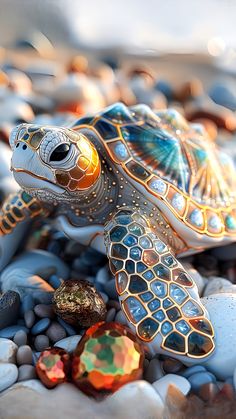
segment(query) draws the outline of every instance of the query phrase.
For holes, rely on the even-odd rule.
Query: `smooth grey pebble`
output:
[[[26,327],[18,325],[14,325],[0,330],[0,337],[3,338],[12,339],[18,331],[22,330],[27,334],[29,333],[29,329],[26,328]]]
[[[63,283],[63,279],[62,279],[55,275],[51,275],[53,276],[50,276],[49,281],[48,281],[51,286],[55,289],[59,288],[62,283]]]
[[[26,311],[24,315],[24,319],[26,326],[30,329],[34,325],[35,321],[36,320],[35,315],[33,310],[29,310],[27,311]]]
[[[108,295],[101,291],[100,290],[100,294],[102,298],[105,303],[106,305],[109,299]],[[96,283],[96,287],[97,289],[97,285]]]
[[[72,336],[77,334],[76,330],[70,325],[64,321],[64,320],[59,317],[57,317],[57,320],[60,325],[64,328],[69,336]]]
[[[125,316],[125,315],[122,310],[119,310],[116,315],[115,320],[117,322],[121,324],[125,324],[123,325],[127,324],[127,320]]]
[[[43,318],[36,323],[31,330],[31,333],[34,335],[40,334],[46,330],[49,326],[51,322],[49,318]]]
[[[25,296],[24,295],[21,307],[22,308],[22,312],[23,314],[28,311],[33,309],[35,304],[34,301],[33,297],[29,294]]]
[[[46,334],[53,343],[58,341],[66,337],[66,332],[64,328],[58,323],[54,321],[54,323],[53,321],[48,329],[47,328]]]
[[[194,391],[198,391],[202,385],[209,383],[214,383],[216,380],[212,373],[205,372],[198,372],[188,377],[188,381],[189,381],[191,385],[191,389]]]
[[[14,324],[17,320],[20,308],[20,296],[17,292],[9,290],[0,296],[0,329],[1,329],[5,328]]]
[[[103,288],[105,292],[109,297],[111,299],[117,299],[117,292],[115,283],[115,279],[114,278],[110,280],[103,284]]]
[[[48,336],[44,335],[37,335],[34,341],[34,344],[36,351],[40,352],[44,350],[49,347],[49,340]]]
[[[193,366],[186,369],[186,370],[179,374],[185,377],[186,378],[187,378],[196,373],[205,372],[207,371],[205,367],[201,365],[195,365]]]
[[[55,315],[52,305],[40,304],[36,304],[34,308],[34,312],[38,317],[43,318],[44,318],[46,317],[51,319],[56,316]]]
[[[35,367],[32,365],[24,364],[20,366],[19,365],[18,372],[18,382],[23,381],[34,379],[36,378],[36,374]]]
[[[24,345],[20,347],[19,346],[16,357],[17,363],[19,365],[27,364],[31,365],[33,361],[33,355],[31,347],[27,345]]]
[[[112,322],[114,320],[116,313],[116,311],[114,307],[113,307],[109,309],[106,316],[106,322]]]
[[[18,347],[25,345],[26,345],[27,341],[27,335],[23,330],[19,330],[14,336],[14,340],[13,338],[14,344],[15,342]]]
[[[153,358],[149,363],[148,367],[145,374],[145,379],[152,384],[154,382],[158,380],[164,376],[164,373],[160,362],[157,358]]]

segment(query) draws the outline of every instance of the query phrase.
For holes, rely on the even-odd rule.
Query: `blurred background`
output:
[[[36,0],[0,0],[0,131],[1,147],[7,146],[9,133],[13,126],[21,122],[30,122],[57,125],[68,125],[83,114],[95,112],[119,100],[129,106],[139,103],[145,103],[156,110],[171,107],[175,108],[190,121],[203,124],[211,138],[222,146],[236,159],[235,135],[236,125],[236,31],[235,27],[236,5],[235,0],[206,0],[201,2],[196,0],[165,0],[121,0],[117,1],[101,0],[44,0],[40,2]],[[6,168],[9,164],[10,152],[8,148],[1,155],[7,156]],[[4,195],[11,190],[12,181],[4,188]],[[10,177],[9,169],[4,169],[6,174]]]

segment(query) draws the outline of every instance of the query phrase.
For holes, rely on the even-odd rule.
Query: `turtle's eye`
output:
[[[49,161],[52,162],[56,161],[60,161],[64,160],[67,156],[69,152],[70,148],[70,145],[65,143],[59,145],[55,148],[50,157]]]

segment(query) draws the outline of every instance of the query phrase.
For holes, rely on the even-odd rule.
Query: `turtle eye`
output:
[[[64,160],[67,156],[69,152],[70,148],[70,145],[65,143],[62,143],[64,144],[60,144],[56,149],[55,148],[51,155],[49,161],[51,162],[56,161],[60,161]]]

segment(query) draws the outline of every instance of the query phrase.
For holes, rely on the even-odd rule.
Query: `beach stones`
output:
[[[52,388],[61,383],[65,381],[68,373],[69,373],[70,363],[70,357],[68,353],[63,349],[54,347],[49,349],[42,352],[36,364],[36,371],[38,376],[44,385],[49,388]]]
[[[57,315],[63,319],[66,322],[75,326],[88,327],[99,321],[104,320],[106,315],[106,306],[103,299],[93,286],[88,281],[76,280],[69,280],[63,282],[61,286],[54,292],[53,303],[54,309]]]
[[[0,296],[0,329],[6,328],[6,327],[10,326],[16,322],[18,316],[20,305],[20,297],[18,293],[10,290],[6,292]]]
[[[179,389],[182,393],[182,394],[186,395],[189,393],[191,386],[188,380],[185,378],[176,374],[168,374],[166,375],[155,382],[154,381],[153,386],[161,397],[163,401],[165,401],[169,386],[173,385]]]
[[[8,339],[2,338],[0,338],[0,364],[1,362],[8,363],[15,363],[16,359],[16,355],[18,347],[17,346],[15,343]]]
[[[0,392],[6,389],[11,386],[17,381],[18,375],[18,370],[16,366],[12,363],[0,363]]]
[[[124,384],[141,378],[143,371],[143,364],[144,356],[143,349],[136,337],[128,328],[114,322],[109,323],[101,322],[89,328],[79,343],[74,353],[72,363],[72,378],[74,382],[81,390],[90,395],[96,396],[99,392],[111,393],[115,391]]]

